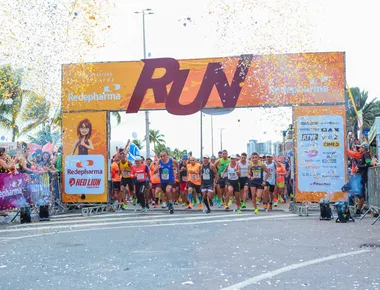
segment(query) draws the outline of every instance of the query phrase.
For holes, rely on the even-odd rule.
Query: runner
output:
[[[136,193],[138,201],[142,208],[141,213],[147,212],[147,208],[145,196],[145,192],[147,188],[147,176],[149,182],[150,178],[150,171],[147,165],[143,163],[141,157],[137,156],[135,159],[135,163],[132,167],[131,173],[135,180]]]
[[[177,167],[178,168],[174,168],[175,182],[173,188],[173,199],[174,205],[178,205],[179,196],[180,186],[180,177],[179,168]]]
[[[157,155],[154,157],[154,161],[150,168],[151,172],[151,181],[152,187],[151,185],[154,202],[154,208],[157,208],[159,204],[159,200],[162,193],[160,181],[160,176],[159,172],[155,173],[154,173],[156,165],[157,167],[159,162]]]
[[[175,181],[174,170],[176,168],[178,168],[178,163],[174,160],[168,156],[167,152],[164,151],[160,153],[160,159],[155,169],[155,173],[159,172],[160,174],[161,186],[162,192],[166,193],[169,204],[168,206],[170,214],[174,214],[174,208],[172,196],[172,189]]]
[[[119,164],[120,174],[122,178],[121,181],[121,200],[122,208],[125,209],[127,208],[126,201],[127,192],[129,188],[129,191],[130,197],[133,197],[133,204],[135,207],[137,200],[135,196],[134,186],[134,182],[131,175],[131,173],[132,164],[126,157],[126,153],[124,152],[120,152],[120,160]]]
[[[180,178],[180,191],[182,199],[183,205],[183,206],[188,204],[188,199],[187,188],[188,182],[187,175],[187,171],[188,157],[186,154],[182,156],[182,160],[179,166]]]
[[[278,203],[279,199],[282,203],[286,203],[286,198],[284,195],[285,183],[285,179],[286,171],[285,166],[282,162],[284,157],[280,157],[280,162],[277,162],[276,167],[276,183],[274,201],[274,206],[277,207]]]
[[[203,162],[201,168],[202,176],[201,191],[203,196],[203,200],[207,208],[206,212],[208,215],[211,211],[210,207],[210,203],[213,197],[215,181],[216,183],[218,178],[218,173],[215,166],[214,165],[210,163],[208,154],[203,157]]]
[[[241,207],[241,200],[239,183],[239,179],[240,173],[237,161],[237,159],[236,155],[232,155],[231,158],[230,162],[226,167],[224,173],[228,174],[227,175],[227,185],[228,185],[226,197],[226,202],[228,202],[225,206],[225,210],[230,210],[228,209],[232,206],[233,200],[233,196],[235,196],[236,203],[237,207],[237,213],[240,214],[241,212],[240,205]]]
[[[223,150],[222,153],[222,158],[218,159],[215,164],[216,169],[217,168],[219,176],[219,181],[217,187],[218,203],[218,207],[222,207],[223,197],[223,196],[225,192],[227,177],[224,173],[227,167],[227,165],[232,161],[228,158],[228,154],[227,150]]]
[[[240,195],[242,198],[242,208],[246,208],[247,197],[248,197],[249,186],[248,182],[249,180],[248,175],[249,177],[249,170],[248,172],[249,163],[247,160],[247,156],[246,152],[241,154],[241,159],[238,163],[238,165],[240,173],[239,181],[240,189]]]
[[[121,197],[120,191],[121,181],[119,173],[119,168],[118,164],[119,162],[119,158],[116,154],[115,156],[114,154],[113,161],[111,168],[112,183],[113,189],[113,195],[111,199],[113,201],[121,204]]]
[[[154,197],[152,191],[151,183],[147,175],[147,190],[145,191],[146,195],[147,208],[149,209],[149,204],[155,205],[154,204]],[[152,159],[151,158],[147,158],[145,162],[145,163],[148,167],[149,171],[152,163]],[[153,175],[154,174],[151,175],[151,179]]]
[[[193,194],[195,191],[196,195],[201,194],[201,167],[199,163],[196,163],[196,161],[195,157],[190,157],[190,164],[187,165],[188,179],[188,200],[189,198],[187,210],[192,208]],[[202,204],[201,202],[199,205],[199,209],[201,210],[203,209]],[[194,199],[198,201],[197,197]]]
[[[253,153],[252,156],[252,163],[249,165],[250,179],[249,185],[251,189],[252,194],[252,198],[254,210],[254,213],[258,215],[259,211],[257,207],[257,202],[256,198],[260,199],[263,192],[264,187],[266,184],[267,179],[269,176],[269,171],[264,163],[263,163],[259,161],[259,156],[257,153]],[[267,174],[264,179],[263,173],[266,172]]]
[[[274,161],[273,163],[273,156],[269,154],[266,157],[266,166],[269,171],[269,177],[267,172],[266,174],[266,185],[264,189],[263,202],[264,209],[267,211],[272,210],[273,204],[273,200],[274,196],[273,196],[276,183],[276,165]],[[269,202],[269,206],[268,208],[268,204]]]

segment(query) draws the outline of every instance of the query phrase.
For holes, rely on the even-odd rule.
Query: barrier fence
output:
[[[380,218],[380,166],[375,166],[377,167],[370,167],[368,170],[368,181],[367,202],[368,208],[367,212],[363,215],[361,219],[363,219],[367,214],[372,213],[376,215],[374,216],[378,215],[375,220],[372,224],[375,224]]]
[[[38,213],[39,207],[48,205],[50,210],[56,212],[61,204],[61,182],[59,173],[52,174],[48,173],[36,174],[27,174],[23,173],[19,174],[9,173],[2,173],[0,176],[0,211],[18,211],[12,221],[16,218],[21,208],[27,207],[34,211]]]

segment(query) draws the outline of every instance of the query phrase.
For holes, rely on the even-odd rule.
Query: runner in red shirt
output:
[[[147,208],[144,194],[147,187],[147,176],[148,178],[148,182],[151,180],[150,171],[147,165],[143,163],[141,157],[136,157],[135,160],[135,165],[132,166],[131,172],[132,176],[135,180],[135,188],[138,201],[138,202],[142,207],[141,213],[142,211],[142,213],[147,211]]]

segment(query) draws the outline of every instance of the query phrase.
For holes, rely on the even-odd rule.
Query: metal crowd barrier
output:
[[[377,167],[370,167],[368,170],[368,174],[367,203],[368,209],[364,215],[360,218],[362,219],[371,212],[374,216],[377,216],[375,220],[373,221],[372,225],[374,225],[380,218],[380,166],[375,166]]]

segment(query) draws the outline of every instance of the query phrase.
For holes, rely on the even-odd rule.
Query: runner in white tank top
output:
[[[240,194],[242,198],[242,208],[246,208],[246,204],[248,195],[249,186],[248,184],[249,180],[248,175],[249,177],[249,163],[247,160],[247,156],[246,152],[241,154],[241,159],[238,163],[239,168],[240,172],[239,182],[240,186]]]
[[[236,155],[232,155],[231,158],[231,163],[227,165],[227,166],[224,172],[227,173],[227,182],[228,186],[226,196],[226,201],[225,210],[230,210],[228,209],[232,206],[233,200],[233,196],[235,196],[237,208],[236,212],[240,214],[241,212],[240,208],[241,206],[241,200],[239,182],[240,171],[237,161]]]
[[[273,160],[273,156],[268,154],[267,156],[266,154],[266,160],[265,164],[269,171],[269,173],[266,173],[266,179],[267,179],[265,188],[264,189],[264,193],[263,197],[264,207],[266,211],[271,210],[272,210],[272,208],[273,196],[276,183],[276,165],[274,161]],[[269,202],[269,206],[267,205]]]

